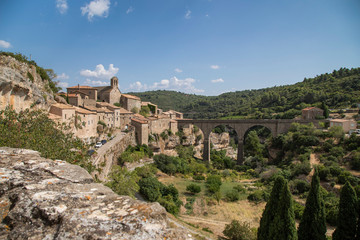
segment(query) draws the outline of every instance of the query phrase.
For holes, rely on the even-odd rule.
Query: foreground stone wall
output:
[[[194,239],[188,230],[173,223],[167,217],[165,209],[157,203],[147,203],[131,199],[130,197],[117,195],[108,188],[101,184],[93,182],[92,178],[85,170],[78,166],[69,164],[60,160],[52,160],[41,158],[38,152],[20,149],[0,148],[0,239],[130,239],[134,240],[141,239]]]
[[[133,129],[130,129],[128,133],[123,133],[117,134],[115,138],[107,143],[99,149],[97,151],[98,154],[92,160],[93,164],[98,168],[101,168],[101,172],[95,171],[91,174],[95,177],[102,181],[107,181],[107,177],[111,171],[113,166],[117,164],[117,159],[126,149],[129,145],[134,146],[136,145],[135,133]]]

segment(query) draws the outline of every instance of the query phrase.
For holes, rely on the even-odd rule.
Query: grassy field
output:
[[[182,207],[179,217],[181,220],[198,228],[199,229],[208,229],[216,235],[221,236],[226,224],[230,223],[234,219],[249,222],[252,227],[257,228],[265,205],[265,203],[254,204],[247,200],[248,192],[240,195],[240,200],[236,202],[229,202],[225,200],[225,196],[228,191],[232,190],[233,187],[240,184],[240,182],[236,182],[226,181],[222,183],[220,192],[221,191],[223,198],[219,204],[211,197],[206,194],[206,187],[204,181],[194,181],[191,179],[176,177],[163,176],[158,179],[165,184],[173,184],[179,191],[180,198],[183,202],[185,206],[189,199],[193,199],[192,208],[191,210]],[[201,186],[201,192],[195,195],[189,194],[186,190],[186,186],[192,183],[195,183]]]

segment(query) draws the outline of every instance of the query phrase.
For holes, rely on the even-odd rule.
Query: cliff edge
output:
[[[80,167],[60,160],[53,160],[42,158],[37,151],[2,147],[0,153],[0,239],[134,239],[194,239],[189,230],[171,222],[167,217],[165,209],[157,203],[149,203],[138,201],[126,196],[120,196],[111,191],[108,187],[98,183],[94,183],[92,178],[88,172]]]
[[[11,104],[17,112],[29,108],[48,110],[51,104],[55,103],[52,92],[49,88],[48,81],[45,80],[37,73],[36,66],[23,62],[21,62],[10,56],[0,55],[0,110],[4,109]]]

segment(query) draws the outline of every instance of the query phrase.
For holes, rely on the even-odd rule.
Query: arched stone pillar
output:
[[[210,161],[210,132],[207,128],[203,128],[202,130],[204,135],[204,139],[203,144],[204,145],[203,152],[203,161],[211,162]]]

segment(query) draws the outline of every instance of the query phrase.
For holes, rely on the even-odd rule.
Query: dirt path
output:
[[[309,179],[311,179],[313,175],[315,170],[314,167],[315,165],[319,165],[320,163],[319,159],[317,158],[316,154],[312,153],[310,155],[310,164],[312,169],[308,176]]]

